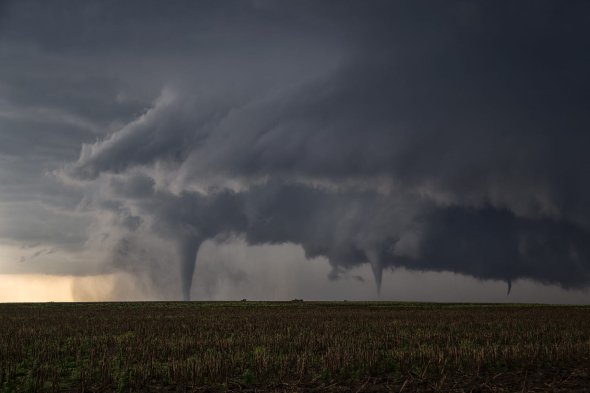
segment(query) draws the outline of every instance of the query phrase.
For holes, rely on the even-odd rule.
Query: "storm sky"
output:
[[[80,277],[72,287],[73,300],[286,298],[333,299],[590,302],[590,128],[590,3],[582,1],[265,1],[18,1],[0,1],[0,275],[25,283],[28,277]]]

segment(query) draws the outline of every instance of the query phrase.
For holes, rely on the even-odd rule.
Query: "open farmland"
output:
[[[170,303],[0,304],[0,391],[179,391],[230,390],[287,391],[316,390],[349,391],[403,390],[482,391],[565,391],[590,389],[590,308],[573,306],[471,305],[451,304],[276,302],[174,302]]]

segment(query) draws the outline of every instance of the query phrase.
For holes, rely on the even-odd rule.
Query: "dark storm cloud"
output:
[[[590,256],[590,234],[585,230],[564,220],[519,217],[510,211],[489,206],[479,208],[440,207],[428,200],[417,200],[413,195],[381,196],[371,192],[359,191],[334,192],[301,185],[278,183],[266,183],[242,192],[226,191],[205,196],[193,193],[176,196],[158,192],[134,204],[143,214],[153,215],[154,220],[149,230],[178,242],[182,261],[183,293],[188,297],[199,245],[205,240],[231,234],[243,234],[250,244],[278,244],[293,242],[302,246],[308,258],[323,256],[329,258],[337,278],[338,272],[361,263],[370,263],[379,287],[382,269],[390,267],[404,267],[415,270],[453,271],[483,279],[505,280],[509,283],[518,279],[529,278],[548,284],[558,284],[568,288],[585,287],[590,279],[590,268],[586,262]]]
[[[0,86],[5,88],[3,124],[11,131],[3,134],[6,153],[31,149],[62,180],[78,185],[68,198],[85,196],[79,209],[99,215],[103,232],[116,231],[120,237],[114,249],[115,264],[129,271],[161,269],[168,261],[147,262],[150,236],[176,244],[184,297],[188,298],[198,249],[203,240],[242,235],[249,244],[300,243],[308,257],[327,256],[333,268],[332,278],[359,264],[370,263],[379,287],[383,268],[404,267],[415,270],[453,271],[481,279],[512,280],[527,278],[572,288],[590,284],[590,222],[588,174],[589,122],[589,6],[583,2],[372,2],[176,2],[172,4],[103,2],[46,4],[26,1],[9,3],[3,10],[0,45],[2,56],[13,55],[1,72]],[[41,137],[41,132],[55,129],[51,144]],[[33,124],[32,113],[40,116],[40,125]]]

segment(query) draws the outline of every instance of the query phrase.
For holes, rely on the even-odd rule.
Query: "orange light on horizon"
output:
[[[2,274],[0,277],[0,302],[48,302],[52,301],[59,302],[70,302],[74,300],[72,294],[72,285],[74,278],[70,276],[40,275],[30,274]]]

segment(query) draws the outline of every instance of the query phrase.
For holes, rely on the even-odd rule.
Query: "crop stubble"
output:
[[[369,303],[271,302],[162,303],[0,304],[0,386],[2,391],[60,391],[233,390],[385,390],[403,391],[420,390],[585,390],[590,381],[586,370],[590,363],[590,308],[569,306],[424,304],[375,302]]]

